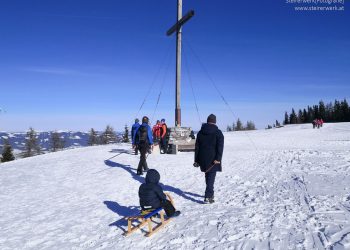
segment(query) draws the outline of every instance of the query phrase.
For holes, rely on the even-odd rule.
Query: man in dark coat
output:
[[[140,127],[139,120],[137,117],[135,120],[135,122],[132,126],[131,133],[131,139],[132,141],[134,137],[137,129]],[[138,155],[138,149],[136,145],[135,146],[135,155]]]
[[[163,191],[162,187],[159,185],[160,175],[157,170],[151,169],[146,173],[145,183],[141,184],[139,191],[140,207],[141,205],[142,210],[156,209],[162,206],[168,217],[172,217],[180,215],[180,211],[176,211],[172,204],[167,198]]]
[[[149,152],[150,148],[153,150],[153,138],[151,129],[149,125],[148,126],[149,121],[148,117],[144,116],[142,119],[142,123],[139,127],[135,132],[132,143],[133,144],[133,148],[137,147],[140,152],[140,160],[138,165],[137,174],[137,175],[141,175],[143,174],[143,170],[147,172],[148,168],[146,160],[146,153]]]
[[[224,145],[224,137],[221,131],[216,125],[216,116],[212,114],[207,117],[207,123],[203,124],[200,131],[198,132],[197,137],[195,148],[195,166],[200,166],[201,171],[205,173],[206,186],[204,203],[214,203],[214,185],[216,174],[216,172],[222,172],[222,167],[221,162],[223,153]]]

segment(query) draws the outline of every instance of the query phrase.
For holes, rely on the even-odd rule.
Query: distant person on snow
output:
[[[204,203],[214,203],[214,187],[216,172],[222,172],[222,167],[221,162],[223,153],[224,145],[224,138],[223,134],[216,125],[216,115],[210,114],[207,119],[207,123],[203,124],[200,131],[198,132],[197,137],[195,148],[194,166],[196,167],[200,166],[201,171],[205,173],[206,186]]]
[[[161,119],[160,136],[160,150],[162,154],[168,153],[167,152],[167,126],[165,122],[165,118]]]
[[[131,139],[132,141],[134,137],[137,129],[140,127],[139,120],[137,117],[135,120],[135,122],[132,126],[131,133]],[[138,149],[136,145],[135,144],[134,150],[135,148],[135,155],[138,155]]]
[[[320,126],[323,127],[323,124],[324,122],[322,118],[320,120]]]
[[[142,123],[139,127],[135,132],[132,143],[133,144],[133,148],[137,147],[140,152],[140,160],[138,165],[137,174],[138,175],[143,175],[143,170],[148,172],[148,168],[146,160],[146,153],[153,149],[153,143],[152,132],[150,126],[148,125],[149,121],[148,117],[144,116],[142,119]]]
[[[174,217],[179,215],[181,211],[176,211],[171,201],[167,200],[167,196],[163,192],[162,187],[159,185],[160,175],[158,171],[154,169],[150,169],[146,174],[145,183],[141,184],[139,191],[140,207],[141,205],[142,210],[155,209],[162,207],[168,217]]]

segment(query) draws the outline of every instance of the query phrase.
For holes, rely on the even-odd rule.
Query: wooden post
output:
[[[175,98],[175,126],[177,127],[181,127],[181,107],[180,103],[181,89],[181,56],[182,34],[182,25],[188,21],[194,15],[194,11],[192,10],[188,12],[185,16],[182,16],[182,0],[178,0],[177,5],[177,22],[168,30],[166,34],[169,36],[175,32],[176,32],[176,71]]]
[[[180,104],[181,86],[181,53],[182,33],[182,26],[181,26],[177,28],[176,37],[176,86],[176,101],[175,106],[176,104],[175,115],[175,126],[177,126],[181,127],[181,108]],[[178,0],[177,18],[177,22],[179,22],[182,17],[182,0]]]

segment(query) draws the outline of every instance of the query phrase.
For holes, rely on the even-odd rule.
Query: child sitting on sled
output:
[[[143,211],[152,209],[156,209],[162,207],[168,217],[175,217],[179,215],[181,211],[176,211],[171,201],[167,199],[167,197],[164,193],[161,186],[159,185],[160,175],[157,170],[153,169],[148,169],[145,179],[145,183],[140,186],[139,191],[140,205]]]

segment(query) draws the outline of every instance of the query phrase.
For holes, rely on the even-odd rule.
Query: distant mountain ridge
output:
[[[64,142],[64,148],[80,147],[84,147],[88,146],[89,132],[71,131],[55,131],[59,133],[61,138]],[[0,132],[0,152],[2,151],[2,147],[4,142],[4,139],[8,139],[16,155],[25,149],[26,132]],[[37,139],[41,149],[44,153],[51,150],[51,136],[54,131],[47,132],[37,132]],[[116,133],[118,138],[120,138],[121,133]],[[98,132],[99,136],[103,132]]]

